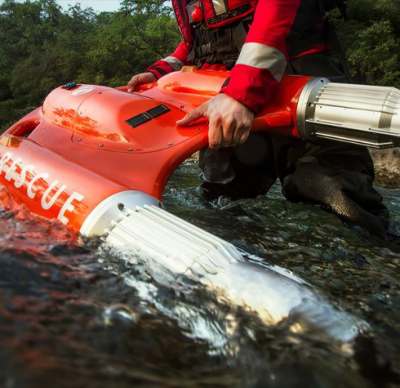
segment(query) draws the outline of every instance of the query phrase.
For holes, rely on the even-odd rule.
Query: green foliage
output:
[[[102,20],[98,22],[95,32],[87,37],[87,45],[88,49],[85,56],[84,65],[79,72],[77,80],[81,82],[107,84],[113,86],[124,84],[129,80],[129,76],[142,71],[157,60],[168,55],[173,51],[179,40],[179,36],[175,22],[170,16],[163,14],[149,18],[141,12],[133,15],[129,12],[119,12],[113,14],[103,15]]]
[[[399,44],[399,39],[396,39],[393,33],[393,29],[389,21],[379,21],[374,23],[365,29],[360,31],[358,36],[359,40],[357,45],[352,45],[347,53],[349,63],[352,67],[353,71],[356,70],[358,77],[362,83],[400,87],[400,64],[398,60]]]
[[[9,124],[28,112],[26,107],[38,106],[52,89],[73,80],[83,83],[90,83],[117,86],[126,84],[132,75],[143,70],[157,60],[171,53],[179,41],[179,34],[170,8],[164,2],[148,0],[138,1],[125,0],[118,12],[97,14],[92,10],[82,10],[80,6],[71,7],[64,12],[55,0],[35,0],[22,3],[11,0],[5,0],[0,6],[0,129],[6,129]]]
[[[348,6],[349,19],[340,25],[340,37],[346,52],[347,57],[352,74],[356,77],[357,82],[376,85],[393,86],[400,88],[400,62],[398,56],[400,45],[400,2],[391,0],[350,0]]]

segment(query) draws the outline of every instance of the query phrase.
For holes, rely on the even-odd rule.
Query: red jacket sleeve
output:
[[[231,72],[229,82],[221,91],[241,102],[256,112],[260,111],[270,99],[271,95],[281,80],[285,70],[288,58],[286,47],[286,40],[293,25],[300,2],[300,0],[259,0],[255,9],[254,19],[238,59]]]
[[[174,71],[179,71],[183,66],[187,64],[187,60],[189,52],[187,46],[185,42],[181,42],[176,49],[174,53],[169,56],[165,58],[160,60],[146,69],[146,72],[152,72],[156,77],[158,79],[165,75]]]

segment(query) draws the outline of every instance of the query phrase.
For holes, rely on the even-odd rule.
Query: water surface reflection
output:
[[[287,268],[323,292],[333,304],[367,321],[372,326],[372,333],[361,338],[353,345],[335,343],[319,332],[307,333],[296,332],[292,322],[286,321],[274,327],[267,327],[253,314],[218,301],[214,296],[188,281],[172,287],[164,280],[154,278],[154,272],[145,266],[123,261],[109,251],[99,248],[100,241],[89,241],[84,245],[77,244],[74,236],[57,224],[33,218],[25,219],[14,211],[3,210],[0,214],[0,302],[0,384],[6,388],[67,387],[222,387],[390,387],[400,386],[397,376],[400,372],[400,307],[399,258],[400,246],[372,239],[361,231],[344,226],[337,218],[317,207],[287,203],[281,195],[279,186],[275,186],[267,197],[233,202],[223,199],[209,203],[202,199],[196,176],[197,168],[194,163],[186,163],[172,176],[165,193],[165,205],[168,210],[262,258],[268,262]],[[397,190],[382,190],[394,220],[393,229],[400,223],[400,202]]]

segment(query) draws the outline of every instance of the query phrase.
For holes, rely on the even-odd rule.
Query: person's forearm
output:
[[[175,71],[179,71],[183,66],[187,64],[188,50],[187,45],[183,42],[181,42],[176,49],[174,53],[167,57],[158,61],[146,69],[146,72],[150,72],[154,74],[157,79],[158,79],[167,74]]]
[[[254,19],[236,64],[231,72],[229,82],[220,91],[234,98],[256,112],[260,111],[268,102],[283,76],[288,60],[286,45],[286,40],[293,25],[300,2],[300,0],[259,0],[254,15]]]

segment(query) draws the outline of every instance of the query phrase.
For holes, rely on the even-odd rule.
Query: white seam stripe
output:
[[[167,62],[175,71],[179,71],[183,67],[183,63],[178,59],[174,57],[170,56],[163,59],[163,60]]]
[[[258,43],[247,43],[243,45],[243,46],[236,64],[241,64],[257,68],[268,69],[273,77],[277,82],[280,82],[283,76],[286,66],[286,59],[283,53],[279,50],[271,46],[266,45]]]

